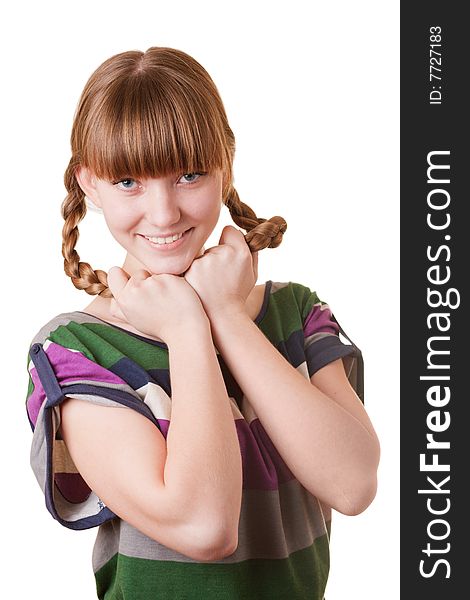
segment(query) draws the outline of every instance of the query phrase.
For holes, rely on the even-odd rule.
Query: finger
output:
[[[115,266],[108,271],[107,281],[108,285],[114,297],[119,295],[124,288],[128,281],[130,277],[124,270],[119,267]]]
[[[148,270],[142,269],[138,269],[133,273],[132,277],[136,280],[142,281],[146,279],[151,276],[151,274]]]
[[[219,244],[227,244],[235,246],[241,244],[242,240],[244,243],[244,235],[241,231],[230,225],[226,225],[223,229],[220,237]]]

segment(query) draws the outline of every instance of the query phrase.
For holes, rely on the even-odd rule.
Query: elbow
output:
[[[211,535],[207,530],[197,549],[192,554],[191,558],[202,562],[209,561],[214,561],[221,560],[233,554],[236,550],[238,546],[238,532],[235,533],[219,532],[215,535]]]
[[[338,507],[334,507],[337,511],[349,516],[355,516],[360,514],[366,510],[375,498],[377,491],[377,471],[380,459],[380,444],[375,436],[375,444],[367,454],[368,460],[357,472],[347,488],[343,488],[341,495],[342,499],[339,503]]]
[[[226,558],[232,555],[236,550],[238,546],[238,537],[233,537],[233,536],[221,541],[208,550],[206,560],[221,560]]]
[[[348,516],[357,516],[366,510],[375,498],[377,491],[377,478],[375,473],[374,475],[362,481],[360,485],[356,485],[353,489],[348,492],[343,491],[341,500],[335,508],[339,512]]]

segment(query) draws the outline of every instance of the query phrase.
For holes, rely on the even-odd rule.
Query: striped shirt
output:
[[[217,356],[230,400],[242,457],[243,485],[237,550],[222,560],[198,562],[148,537],[113,513],[85,482],[77,470],[59,433],[60,417],[59,405],[67,396],[106,406],[123,406],[138,411],[152,421],[166,439],[171,420],[171,386],[167,345],[126,330],[80,311],[59,314],[40,329],[31,342],[28,355],[29,384],[27,392],[26,409],[32,431],[31,466],[44,495],[47,509],[62,526],[78,530],[98,526],[92,560],[98,598],[142,600],[196,599],[233,600],[243,598],[301,600],[323,600],[328,575],[331,509],[306,490],[294,476],[271,441],[258,417],[217,351]],[[339,331],[346,336],[326,303],[307,287],[298,283],[266,281],[263,305],[254,323],[291,365],[307,378],[332,361],[342,357],[349,380],[363,402],[363,363],[361,351],[354,345],[341,342]]]

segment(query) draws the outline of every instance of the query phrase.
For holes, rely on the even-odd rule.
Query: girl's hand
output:
[[[192,286],[198,295],[207,315],[211,321],[221,314],[229,314],[234,311],[246,311],[245,307],[246,301],[257,280],[258,274],[258,252],[251,253],[242,233],[233,226],[225,226],[222,231],[218,246],[210,248],[200,257],[196,258],[184,275],[184,279]]]
[[[193,289],[184,278],[170,274],[163,274],[153,275],[142,268],[130,277],[121,267],[112,267],[108,273],[108,285],[114,297],[111,303],[111,311],[117,317],[123,316],[135,328],[145,334],[159,338],[168,343],[176,335],[180,335],[183,324],[185,328],[190,327],[192,323],[203,321],[207,322],[207,316],[197,295]]]

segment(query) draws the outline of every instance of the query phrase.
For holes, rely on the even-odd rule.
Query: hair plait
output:
[[[282,241],[282,237],[287,228],[287,223],[281,216],[274,216],[267,220],[262,218],[258,218],[253,210],[245,203],[241,201],[235,188],[232,186],[225,201],[227,207],[234,222],[239,226],[247,231],[245,239],[252,252],[261,250],[265,248],[276,248]]]
[[[113,297],[107,285],[107,273],[101,270],[93,270],[88,263],[80,262],[80,258],[75,248],[79,238],[78,223],[85,217],[86,209],[85,196],[79,185],[75,176],[75,170],[78,164],[72,157],[64,177],[64,183],[68,193],[61,206],[61,214],[65,221],[62,231],[62,254],[64,258],[64,271],[71,278],[72,282],[77,289],[84,290],[91,295],[99,294],[105,297]]]

